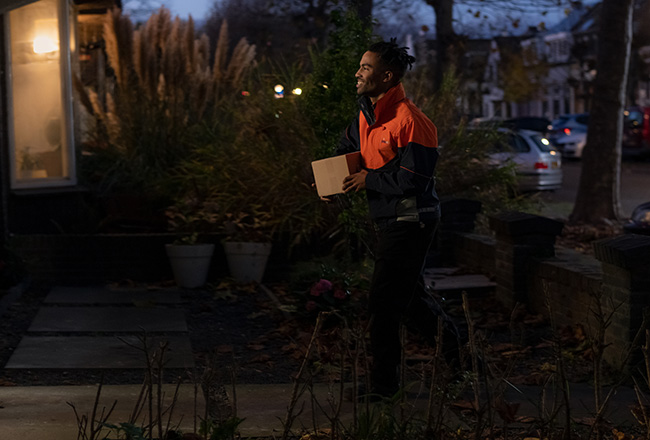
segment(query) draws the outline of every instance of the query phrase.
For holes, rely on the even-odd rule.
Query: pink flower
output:
[[[343,289],[341,289],[339,288],[335,290],[333,294],[334,298],[342,300],[346,298],[347,294]]]
[[[321,280],[313,285],[310,290],[310,294],[317,297],[320,296],[326,292],[327,292],[332,289],[332,284],[329,280],[322,279]]]
[[[317,305],[316,302],[312,301],[308,301],[305,305],[306,310],[310,312],[313,311],[317,309]]]

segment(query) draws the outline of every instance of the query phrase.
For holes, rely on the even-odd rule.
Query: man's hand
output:
[[[327,196],[322,196],[321,195],[320,200],[328,203],[332,202],[332,198]],[[312,183],[311,186],[314,189],[316,189],[316,184],[314,183]]]
[[[360,190],[365,189],[366,185],[365,181],[368,171],[362,169],[360,172],[350,175],[344,178],[343,185],[343,192],[347,193],[352,191],[357,192]]]

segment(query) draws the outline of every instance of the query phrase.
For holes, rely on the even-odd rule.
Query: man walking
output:
[[[405,95],[401,79],[416,59],[407,53],[407,48],[398,46],[394,40],[373,44],[363,55],[356,75],[360,109],[359,115],[347,129],[337,150],[339,154],[360,150],[363,170],[344,179],[343,192],[366,190],[370,214],[379,231],[379,238],[369,298],[371,350],[373,355],[370,394],[391,397],[399,388],[398,369],[401,357],[400,323],[404,322],[408,326],[417,330],[431,343],[435,343],[437,331],[437,317],[427,305],[429,300],[420,281],[425,259],[440,218],[439,200],[436,193],[434,173],[438,155],[436,126]],[[457,344],[455,339],[449,343]]]

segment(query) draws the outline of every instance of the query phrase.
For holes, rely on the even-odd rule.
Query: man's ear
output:
[[[391,71],[385,71],[383,79],[383,82],[388,83],[389,83],[393,80],[394,76],[393,72]]]

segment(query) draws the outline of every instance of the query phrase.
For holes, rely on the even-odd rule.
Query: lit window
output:
[[[8,58],[9,126],[12,188],[25,188],[70,185],[75,183],[73,156],[72,116],[68,43],[68,7],[67,0],[41,0],[8,12],[6,16],[6,36],[9,42],[10,54]]]

